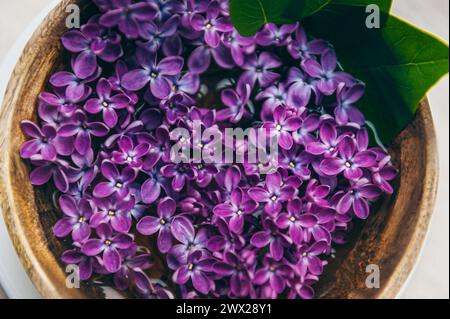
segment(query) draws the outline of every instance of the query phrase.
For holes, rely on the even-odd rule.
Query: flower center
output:
[[[109,103],[105,101],[102,103],[103,107],[105,107],[105,108],[109,106]]]
[[[282,129],[282,126],[279,124],[276,125],[276,130],[279,131],[283,130]]]
[[[127,162],[130,163],[133,161],[133,157],[129,156],[127,158]]]
[[[86,219],[85,218],[84,216],[81,216],[78,221],[78,223],[82,224],[83,223],[84,223]]]
[[[293,216],[292,216],[288,219],[292,222],[295,222],[296,220],[297,219]]]
[[[112,210],[111,210],[109,211],[108,212],[108,216],[113,217],[116,215],[116,212]]]
[[[290,162],[289,165],[291,168],[295,168],[295,166],[296,166],[294,162]]]
[[[243,211],[242,210],[238,210],[237,213],[238,217],[239,216],[243,215]]]
[[[123,183],[117,182],[116,185],[116,187],[120,189],[121,188],[124,186]]]
[[[158,73],[154,72],[151,72],[150,76],[153,78],[157,78],[158,77]]]
[[[352,166],[352,162],[351,164],[348,160],[345,164],[345,165],[347,168],[351,168]]]
[[[270,273],[271,272],[275,272],[277,270],[272,266],[270,267],[269,268]]]
[[[190,270],[193,270],[194,268],[194,264],[190,263],[188,266],[189,271]]]
[[[279,198],[275,195],[273,195],[271,198],[272,201],[275,201]]]
[[[161,219],[160,223],[161,225],[165,225],[166,224],[166,220],[162,219]]]
[[[104,242],[106,246],[111,246],[112,245],[112,241],[110,240],[105,240],[105,242]]]
[[[262,66],[258,66],[258,68],[257,66],[255,71],[258,73],[262,73],[263,71],[263,67]]]
[[[207,28],[205,29],[209,29],[207,30],[212,29],[213,25],[211,23],[207,23],[205,27]]]

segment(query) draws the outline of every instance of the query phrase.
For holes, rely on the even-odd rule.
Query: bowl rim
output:
[[[14,195],[8,182],[8,176],[15,173],[11,172],[10,143],[9,139],[0,133],[0,150],[1,154],[0,161],[0,196],[3,200],[0,207],[13,245],[26,272],[36,288],[44,298],[86,298],[85,294],[79,289],[64,289],[66,278],[63,271],[54,271],[55,267],[60,268],[60,265],[55,257],[47,252],[42,252],[45,243],[39,243],[28,240],[27,234],[33,227],[19,218],[18,209],[14,200]],[[424,225],[427,234],[434,207],[437,191],[439,166],[437,153],[436,133],[428,101],[426,97],[417,112],[417,116],[432,124],[425,127],[423,134],[429,142],[426,145],[426,170],[425,175],[429,183],[422,183],[422,195],[417,224]],[[377,294],[377,298],[395,298],[408,280],[417,262],[423,248],[425,240],[423,230],[416,226],[405,253],[398,261],[392,274]],[[75,0],[62,0],[56,6],[52,4],[47,12],[46,19],[42,20],[38,27],[29,39],[20,56],[9,79],[4,98],[13,88],[15,84],[16,71],[20,69],[29,51],[45,22],[49,16]],[[7,99],[4,99],[0,107],[0,119],[2,123],[6,121],[6,132],[10,131],[12,116]]]

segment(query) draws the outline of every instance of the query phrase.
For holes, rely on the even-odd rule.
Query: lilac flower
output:
[[[129,289],[133,282],[137,284],[141,276],[146,276],[144,270],[151,268],[153,264],[151,263],[153,262],[152,257],[150,253],[146,253],[137,255],[137,249],[136,245],[134,245],[126,251],[125,256],[120,269],[115,274],[113,279],[116,288],[120,290],[124,290]]]
[[[114,231],[121,233],[128,233],[132,225],[132,221],[130,212],[134,205],[134,200],[122,200],[113,195],[112,197],[99,199],[96,200],[97,208],[98,209],[92,216],[90,221],[90,225],[95,228],[104,223],[109,223],[112,227]]]
[[[268,87],[280,78],[281,75],[270,70],[280,67],[282,64],[281,60],[277,56],[272,53],[268,52],[264,52],[258,55],[256,53],[246,57],[245,61],[242,67],[245,71],[242,75],[240,81],[243,83],[249,83],[253,87],[257,81],[262,87]]]
[[[283,213],[278,216],[275,223],[279,228],[284,229],[288,229],[289,235],[294,243],[298,245],[302,244],[304,237],[303,233],[304,229],[313,226],[317,224],[317,219],[314,215],[310,214],[302,214],[302,202],[298,199],[294,199],[288,203],[287,208],[287,213]]]
[[[320,140],[318,141],[307,143],[305,146],[307,152],[314,155],[323,155],[326,157],[334,157],[338,152],[338,148],[340,141],[344,136],[338,136],[336,125],[333,123],[327,122],[323,122],[320,127],[319,134]]]
[[[220,43],[218,47],[214,48],[207,45],[201,45],[196,48],[191,54],[188,60],[188,65],[189,71],[195,74],[202,74],[206,72],[210,66],[212,58],[222,68],[226,69],[230,69],[235,66],[233,58],[229,49],[224,44]]]
[[[240,250],[245,244],[245,240],[243,236],[232,232],[230,230],[227,223],[223,219],[218,219],[216,223],[217,228],[219,232],[219,234],[211,237],[208,241],[207,247],[210,251],[214,252],[223,251],[229,251]]]
[[[381,190],[373,184],[369,184],[367,180],[360,180],[360,181],[351,186],[346,192],[340,192],[335,195],[337,196],[342,195],[336,206],[337,212],[341,214],[345,214],[351,209],[358,218],[363,219],[367,219],[369,215],[369,201],[373,201],[377,199],[381,194]]]
[[[54,161],[46,161],[40,156],[34,156],[30,159],[35,168],[32,171],[30,175],[30,180],[31,184],[37,186],[41,186],[47,183],[52,179],[55,185],[58,190],[64,193],[69,190],[69,180],[67,176],[68,174],[69,167],[68,163],[62,160],[58,159]]]
[[[250,197],[258,203],[265,203],[264,210],[266,213],[273,216],[280,212],[282,208],[282,203],[283,203],[293,198],[296,192],[295,188],[289,185],[285,185],[282,180],[281,174],[277,172],[271,175],[267,175],[265,183],[265,188],[259,187],[254,187],[249,189],[248,194]]]
[[[296,116],[289,116],[288,111],[282,106],[280,106],[275,109],[273,114],[274,120],[273,122],[268,122],[264,123],[263,128],[270,129],[274,135],[278,137],[278,142],[281,147],[286,150],[291,149],[294,143],[292,133],[296,131],[301,127],[302,123],[301,119]]]
[[[90,257],[85,255],[77,248],[75,249],[67,250],[62,254],[61,259],[63,262],[69,265],[78,265],[78,273],[81,280],[85,281],[91,278],[93,274],[96,267],[99,267],[99,262],[97,257]]]
[[[103,119],[105,123],[108,127],[112,128],[116,126],[118,122],[118,116],[116,110],[119,110],[127,108],[131,101],[125,94],[119,94],[112,96],[112,87],[108,80],[104,79],[100,79],[97,85],[97,92],[98,98],[94,98],[87,101],[85,108],[86,111],[92,114],[103,113]]]
[[[253,37],[243,37],[235,30],[232,31],[227,33],[222,34],[222,42],[226,47],[230,49],[234,62],[239,66],[243,65],[245,58],[245,54],[250,54],[254,52],[254,45],[255,41]]]
[[[364,94],[365,90],[365,86],[362,84],[356,84],[348,88],[342,82],[338,87],[337,97],[338,101],[335,110],[335,114],[338,124],[342,125],[346,125],[350,122],[352,122],[362,126],[365,122],[364,116],[354,105]]]
[[[101,166],[101,170],[102,174],[109,182],[102,182],[97,184],[93,192],[94,196],[97,198],[105,198],[110,196],[116,193],[120,198],[125,199],[129,195],[130,191],[129,185],[136,179],[136,173],[132,168],[126,167],[121,173],[114,164],[109,161],[104,161]]]
[[[231,194],[231,200],[229,204],[228,203],[217,205],[214,209],[214,214],[220,217],[225,218],[229,218],[229,226],[231,231],[238,234],[241,233],[244,228],[244,216],[248,214],[252,214],[256,209],[258,205],[256,202],[249,198],[247,194],[241,189],[237,187]]]
[[[91,93],[91,89],[86,85],[94,81],[99,77],[101,73],[101,69],[97,67],[97,71],[90,76],[84,79],[81,78],[75,74],[65,71],[58,72],[51,76],[50,80],[49,80],[52,85],[57,88],[64,88],[65,92],[66,98],[72,101],[82,101],[84,97],[88,97]]]
[[[183,189],[188,181],[193,181],[196,177],[196,173],[194,169],[188,164],[180,164],[176,165],[172,163],[161,168],[162,175],[168,178],[172,178],[171,184],[174,191],[179,192]]]
[[[168,186],[164,184],[169,184],[160,172],[159,167],[155,167],[149,172],[146,173],[149,174],[149,178],[142,184],[141,191],[142,201],[147,204],[154,203],[159,197],[161,193],[161,190]]]
[[[73,241],[78,242],[82,242],[89,238],[91,233],[91,229],[88,223],[93,213],[93,209],[92,205],[88,200],[82,199],[79,204],[70,196],[62,195],[59,200],[59,205],[65,216],[56,223],[53,229],[55,236],[60,237],[65,237],[71,233]]]
[[[274,223],[274,222],[268,219],[264,221],[264,226],[265,230],[256,233],[252,236],[250,241],[252,245],[258,248],[263,248],[269,246],[270,255],[274,260],[279,261],[283,258],[284,254],[284,249],[292,244],[292,239],[288,236],[282,233]]]
[[[263,91],[257,95],[255,99],[258,101],[264,100],[263,107],[262,106],[261,116],[263,120],[267,120],[273,115],[273,111],[279,106],[285,106],[286,102],[287,94],[285,86],[283,83],[280,83],[267,88]]]
[[[112,156],[112,162],[119,165],[127,165],[132,168],[136,169],[140,169],[143,164],[142,158],[148,154],[151,145],[144,143],[135,145],[132,139],[128,136],[124,136],[120,139],[118,144],[120,151],[113,151]]]
[[[233,89],[226,89],[222,91],[221,95],[221,99],[224,104],[227,108],[217,111],[217,121],[229,121],[235,124],[241,121],[244,116],[249,113],[247,109],[251,93],[251,88],[248,84],[243,87],[238,85],[236,91]]]
[[[389,182],[395,179],[398,173],[397,169],[391,166],[391,160],[390,156],[385,155],[379,163],[377,167],[371,167],[373,180],[376,185],[383,191],[389,194],[391,194],[395,191]]]
[[[149,236],[158,233],[158,238],[157,240],[158,248],[161,252],[165,253],[169,252],[172,247],[172,242],[173,236],[176,238],[182,238],[183,234],[179,233],[190,229],[191,232],[194,232],[192,224],[187,218],[182,216],[174,217],[174,215],[176,208],[176,203],[173,199],[166,197],[159,202],[157,209],[158,217],[150,216],[146,216],[141,219],[137,225],[137,229],[141,234]]]
[[[218,47],[220,43],[220,32],[230,32],[233,28],[228,18],[224,17],[220,17],[220,7],[218,1],[212,1],[209,5],[206,14],[206,18],[200,14],[196,14],[192,16],[191,21],[191,25],[194,30],[199,31],[204,31],[204,38],[206,43],[210,46],[214,48]]]
[[[175,12],[181,16],[181,24],[186,28],[190,28],[191,18],[196,14],[200,13],[204,13],[208,9],[209,1],[207,0],[197,0],[199,1],[191,0],[182,0],[177,2],[175,6]]]
[[[165,39],[172,37],[176,33],[178,26],[180,22],[180,18],[178,15],[174,15],[166,21],[159,26],[155,23],[151,22],[143,24],[140,29],[140,33],[141,37],[145,39],[145,42],[138,42],[139,46],[140,46],[151,52],[157,52],[161,46],[165,44]]]
[[[302,67],[307,74],[312,77],[318,79],[317,87],[320,92],[326,95],[332,95],[336,90],[340,82],[349,83],[353,81],[352,77],[348,74],[343,72],[336,72],[337,62],[335,52],[331,49],[326,50],[321,57],[321,64],[313,59],[305,59],[302,63]]]
[[[376,166],[376,154],[370,151],[364,151],[358,152],[356,143],[352,138],[345,136],[339,145],[339,157],[325,159],[320,163],[320,168],[323,173],[330,176],[339,174],[343,172],[346,178],[353,180],[359,180],[363,175],[363,168],[368,168]]]
[[[211,280],[208,276],[214,260],[203,257],[201,252],[196,252],[188,257],[187,263],[176,270],[173,275],[173,281],[178,284],[183,285],[187,283],[190,279],[192,282],[192,284],[197,291],[205,295],[209,293],[213,285]]]
[[[154,281],[150,280],[146,274],[142,271],[135,271],[134,274],[136,287],[139,293],[143,298],[148,299],[173,299],[174,297],[172,293],[159,282]]]
[[[267,23],[264,27],[256,36],[256,41],[258,45],[265,46],[269,46],[274,45],[279,47],[286,46],[292,34],[298,27],[298,23],[287,25],[283,25],[278,28],[275,24],[271,23]]]
[[[96,228],[96,232],[99,239],[90,239],[86,241],[82,247],[82,252],[88,256],[96,256],[103,253],[102,257],[104,266],[108,272],[115,273],[121,268],[122,260],[118,249],[123,250],[130,248],[133,243],[133,236],[126,234],[122,234],[114,235],[111,227],[107,224],[102,224]]]
[[[57,154],[56,148],[53,144],[55,138],[57,134],[55,128],[51,126],[46,125],[41,129],[32,122],[28,121],[21,121],[21,127],[22,131],[29,137],[34,139],[29,140],[22,145],[20,149],[20,156],[25,159],[28,159],[37,154],[40,154],[44,160],[51,161],[56,160]]]
[[[282,150],[282,154],[279,161],[281,167],[290,171],[298,177],[304,180],[308,180],[311,176],[311,172],[309,168],[311,162],[311,158],[298,144],[288,151],[286,150]]]
[[[224,255],[222,261],[216,262],[213,266],[213,270],[217,275],[225,277],[230,277],[229,282],[230,289],[231,293],[230,295],[237,297],[247,296],[249,294],[251,282],[251,276],[249,268],[243,260],[242,256],[238,256],[235,252],[227,251]]]
[[[273,258],[267,257],[263,259],[263,266],[256,271],[254,280],[255,284],[260,285],[265,285],[267,282],[272,290],[277,294],[281,294],[285,290],[286,284],[286,279],[292,271],[291,267],[287,265],[274,260]]]
[[[311,143],[316,142],[315,133],[321,125],[321,120],[319,116],[315,114],[310,114],[306,118],[302,119],[302,124],[300,128],[293,134],[294,141],[298,144],[304,145],[306,147]]]
[[[206,229],[201,229],[195,234],[194,228],[189,228],[183,231],[176,232],[178,237],[177,240],[179,240],[181,244],[174,245],[169,253],[176,258],[178,262],[182,264],[186,264],[189,258],[193,253],[198,252],[207,253],[206,247],[208,238],[208,233]]]
[[[144,2],[134,3],[130,0],[113,0],[115,5],[114,9],[108,11],[99,18],[99,23],[104,26],[110,28],[118,26],[119,30],[127,36],[127,38],[133,39],[139,37],[139,22],[150,21],[157,15],[157,10],[154,5]]]
[[[156,54],[147,53],[142,50],[138,50],[137,59],[142,69],[138,69],[125,74],[122,79],[122,84],[126,90],[136,91],[140,90],[150,83],[150,90],[155,97],[162,99],[167,97],[170,93],[171,89],[169,76],[173,76],[178,75],[183,67],[184,62],[182,57],[167,57],[162,59],[158,64]]]
[[[39,98],[43,103],[48,105],[57,107],[57,111],[63,114],[72,115],[77,108],[78,107],[77,103],[84,101],[90,93],[90,90],[86,90],[86,96],[82,96],[75,100],[72,100],[66,97],[65,90],[59,88],[55,88],[53,93],[48,92],[44,92],[40,94]]]
[[[300,257],[296,267],[298,271],[301,276],[305,276],[309,272],[314,275],[318,275],[322,274],[323,270],[323,263],[318,256],[324,254],[329,247],[328,242],[320,241],[315,243],[310,246],[304,245],[299,249],[299,253]]]
[[[327,42],[321,39],[316,39],[309,42],[305,31],[303,27],[298,27],[295,34],[295,38],[288,44],[287,49],[288,51],[294,59],[304,59],[313,58],[314,55],[322,55],[326,49],[327,50],[329,46]]]
[[[92,136],[99,137],[103,137],[107,135],[109,131],[108,127],[102,123],[98,122],[89,122],[85,113],[80,110],[75,112],[73,117],[73,121],[63,125],[58,129],[57,134],[63,137],[75,137],[75,144],[74,144],[76,151],[82,155],[85,155],[91,149],[92,143]]]

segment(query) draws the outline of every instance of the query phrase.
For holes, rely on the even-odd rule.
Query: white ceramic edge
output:
[[[10,238],[2,214],[0,214],[0,250],[1,254],[0,269],[0,282],[2,287],[9,298],[16,299],[39,299],[41,296],[26,273],[21,263]],[[60,0],[53,0],[44,10],[37,15],[17,40],[7,55],[0,68],[0,107],[2,103],[10,77],[22,53],[25,46],[35,30],[53,8],[58,4]]]
[[[41,297],[23,268],[10,238],[2,215],[0,213],[0,250],[2,253],[2,260],[0,263],[0,282],[8,297],[16,299],[35,299]],[[27,42],[35,30],[52,9],[61,1],[59,0],[54,0],[51,4],[39,14],[21,35],[4,60],[0,68],[0,106],[1,106],[10,76]],[[400,298],[411,280],[418,266],[418,263],[422,256],[429,237],[429,232],[427,232],[418,257],[415,262],[413,269],[409,274],[407,279],[395,299]]]

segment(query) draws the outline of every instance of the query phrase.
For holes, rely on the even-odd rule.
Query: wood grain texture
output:
[[[384,199],[376,208],[369,220],[357,225],[347,245],[339,248],[335,259],[331,260],[320,283],[316,286],[317,298],[392,298],[396,296],[410,273],[420,252],[433,209],[436,192],[438,166],[435,133],[428,103],[424,100],[414,121],[396,140],[390,148],[393,159],[400,171],[395,194]],[[103,298],[102,294],[92,286],[86,285],[79,289],[66,289],[66,275],[58,257],[64,249],[62,242],[53,237],[51,228],[59,214],[53,206],[50,189],[31,187],[28,177],[30,168],[19,156],[19,147],[25,140],[19,126],[20,121],[26,119],[36,120],[37,95],[46,87],[49,75],[61,67],[65,57],[58,38],[65,32],[65,7],[71,3],[79,3],[83,7],[89,4],[89,0],[64,0],[49,15],[36,31],[27,45],[12,75],[0,113],[0,121],[2,128],[0,135],[0,191],[1,209],[15,247],[26,270],[36,287],[45,298]],[[367,289],[365,283],[367,275],[365,267],[370,264],[379,265],[381,272],[381,289]]]

